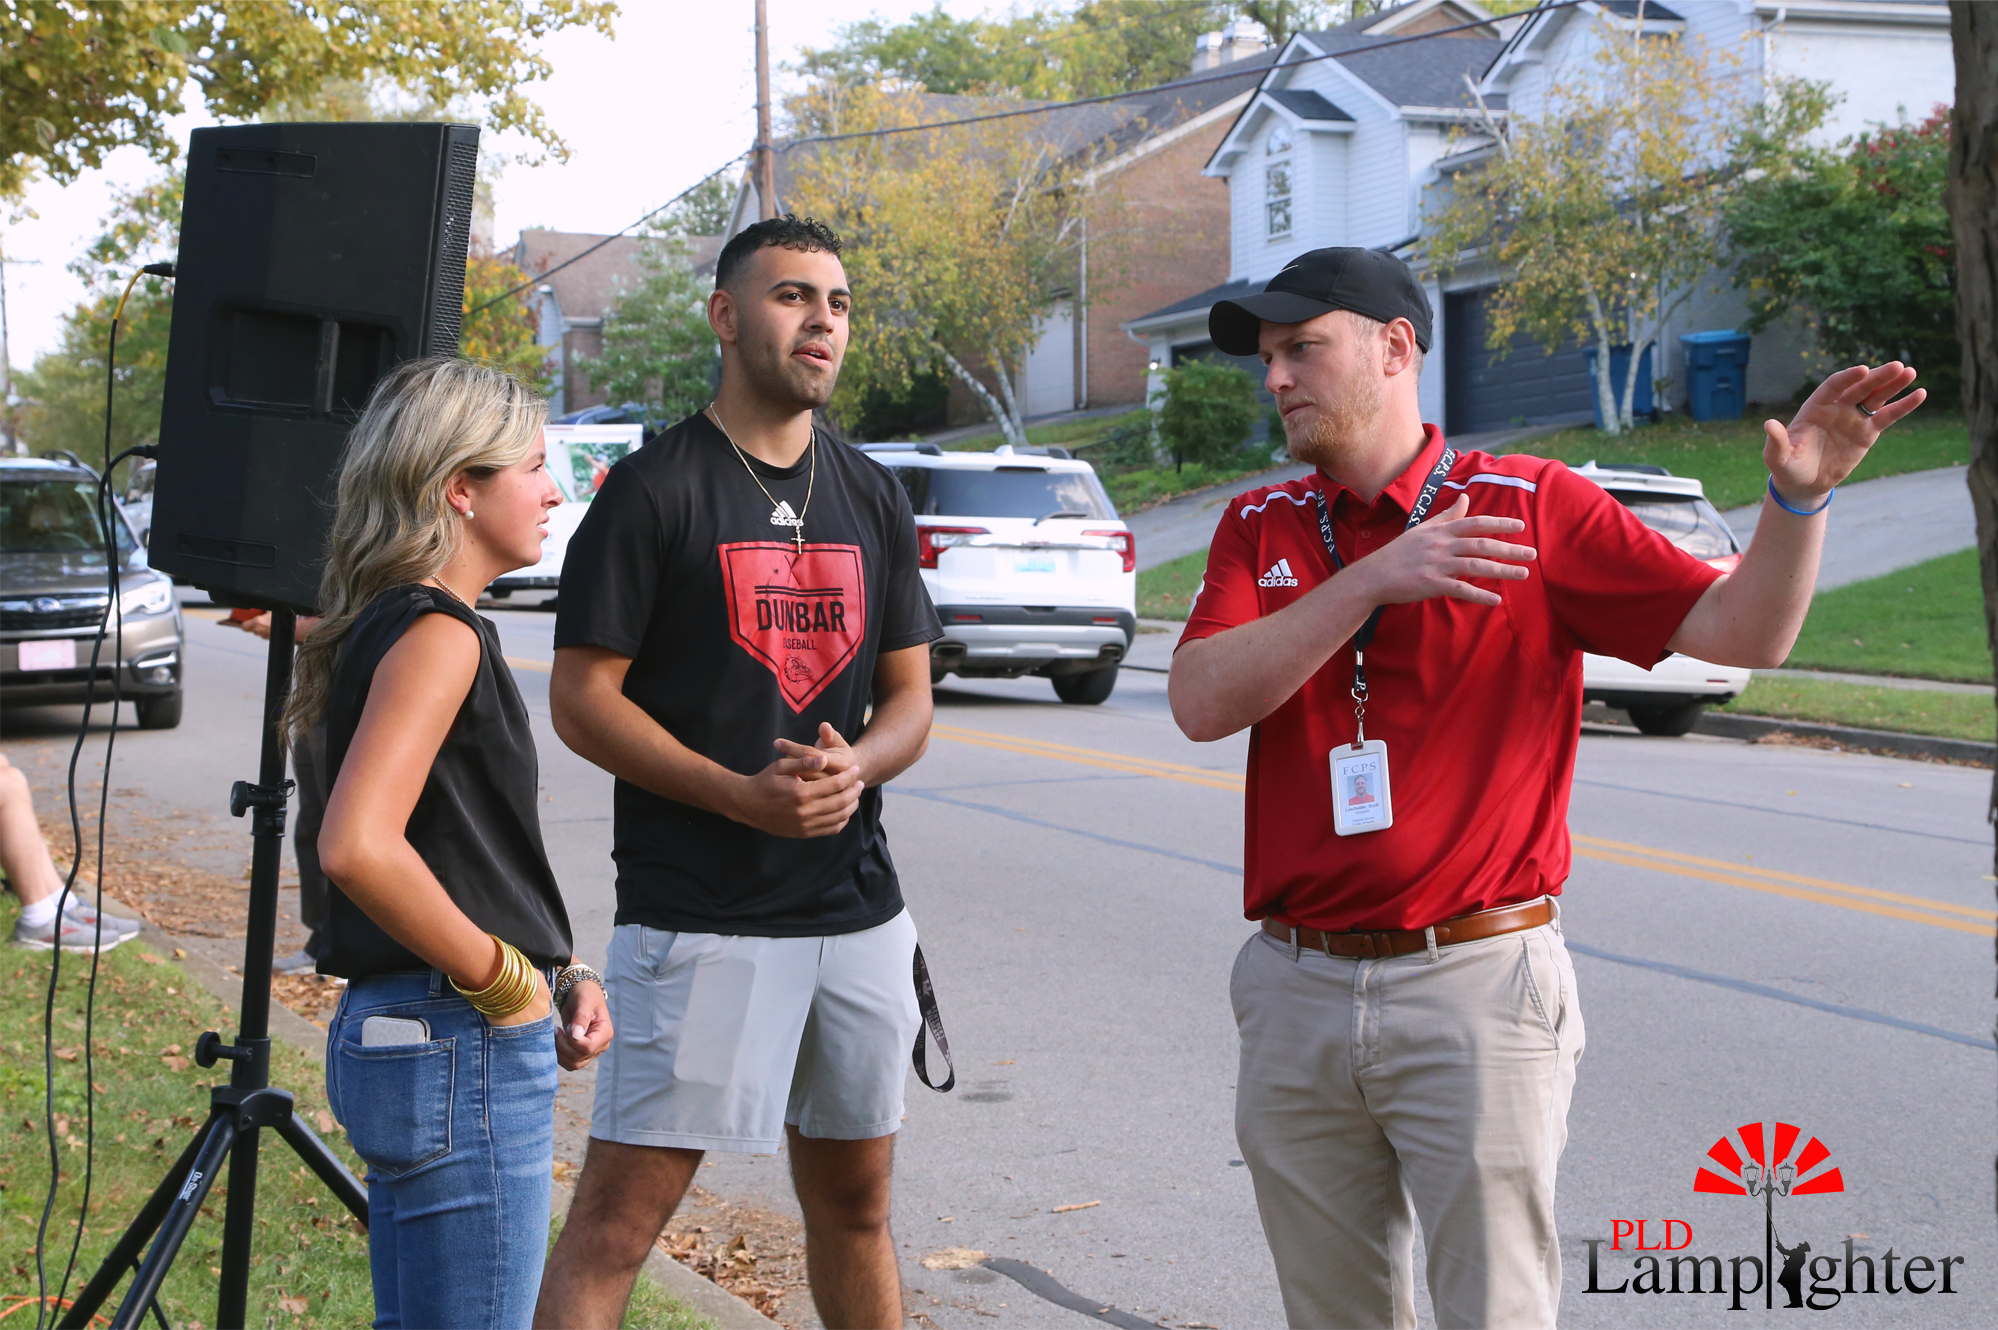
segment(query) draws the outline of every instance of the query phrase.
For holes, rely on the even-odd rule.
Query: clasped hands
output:
[[[780,756],[763,770],[736,782],[727,815],[735,820],[771,834],[791,838],[824,837],[839,834],[853,814],[866,785],[853,747],[829,723],[820,723],[817,743],[811,747],[781,738],[773,743]]]

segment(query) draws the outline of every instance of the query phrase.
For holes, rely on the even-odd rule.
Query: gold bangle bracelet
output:
[[[452,980],[452,986],[480,1013],[490,1019],[505,1019],[517,1014],[532,1004],[537,994],[533,966],[519,950],[490,933],[500,952],[501,960],[500,973],[490,985],[480,990],[470,990]]]

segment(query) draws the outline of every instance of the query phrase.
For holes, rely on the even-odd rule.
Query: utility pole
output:
[[[14,424],[14,412],[11,404],[13,396],[6,307],[6,269],[4,249],[0,247],[0,455],[13,455],[18,447]]]
[[[760,218],[766,220],[777,216],[771,119],[767,0],[755,0],[756,95],[757,133],[754,158]]]

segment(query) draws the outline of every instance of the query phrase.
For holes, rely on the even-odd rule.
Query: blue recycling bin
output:
[[[1745,379],[1751,344],[1750,336],[1729,329],[1682,334],[1680,340],[1686,368],[1689,413],[1695,421],[1738,419],[1744,415],[1746,403]]]
[[[1648,345],[1639,361],[1639,370],[1632,398],[1632,419],[1649,419],[1654,409],[1652,359],[1654,347]],[[1612,346],[1610,361],[1613,396],[1620,403],[1630,362],[1631,346]],[[1599,354],[1594,348],[1585,351],[1595,427],[1600,430],[1605,428],[1600,395],[1596,382]]]

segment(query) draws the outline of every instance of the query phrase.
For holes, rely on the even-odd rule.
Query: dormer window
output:
[[[1292,205],[1291,162],[1279,161],[1266,166],[1266,224],[1268,238],[1288,237],[1292,230]]]
[[[1287,126],[1279,123],[1272,130],[1266,141],[1266,155],[1275,156],[1287,153],[1292,149],[1293,143],[1291,132]]]

